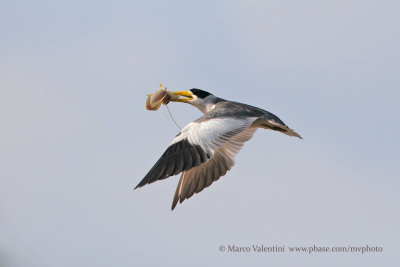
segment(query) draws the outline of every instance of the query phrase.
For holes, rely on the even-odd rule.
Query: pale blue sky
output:
[[[2,1],[0,13],[0,266],[222,266],[394,266],[398,263],[399,233],[399,141],[400,35],[399,3],[395,1],[234,1],[120,1],[116,2],[92,1]],[[155,91],[162,82],[171,90],[201,88],[221,97],[254,105],[274,113],[305,138],[301,140],[260,129],[237,156],[235,167],[216,183],[170,211],[171,202],[179,177],[172,177],[137,190],[132,190],[157,160],[179,130],[162,110],[151,112],[145,110],[146,94]],[[248,246],[254,244],[296,246],[382,246],[385,252],[372,254],[292,254],[222,253],[217,250],[220,245]],[[176,119],[182,126],[202,115],[199,111],[188,105],[173,103],[168,106]]]

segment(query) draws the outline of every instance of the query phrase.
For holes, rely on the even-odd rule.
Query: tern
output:
[[[178,133],[164,153],[138,185],[134,189],[182,173],[172,203],[171,211],[175,208],[178,202],[182,203],[186,199],[201,191],[226,174],[234,166],[234,158],[246,141],[250,140],[258,128],[269,129],[302,139],[302,137],[289,127],[275,115],[265,110],[246,104],[230,101],[217,97],[210,93],[200,89],[194,88],[186,91],[169,92],[174,96],[170,101],[188,103],[199,109],[204,115],[198,119],[188,124]]]

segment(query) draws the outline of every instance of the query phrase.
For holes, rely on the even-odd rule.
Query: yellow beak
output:
[[[177,91],[175,92],[171,92],[170,95],[171,98],[170,101],[175,102],[182,102],[186,103],[188,101],[193,99],[192,94],[188,91]],[[179,98],[181,97],[186,97],[184,98]]]

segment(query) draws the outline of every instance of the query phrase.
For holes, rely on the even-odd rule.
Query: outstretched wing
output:
[[[253,135],[257,128],[255,127],[249,127],[233,136],[221,147],[215,151],[214,156],[208,161],[182,173],[181,177],[174,196],[171,208],[173,211],[179,200],[181,204],[186,199],[190,198],[195,193],[199,193],[205,188],[211,185],[215,181],[216,181],[230,170],[234,164],[234,158],[235,156],[243,146],[244,142],[248,141]]]
[[[223,117],[211,119],[206,119],[204,115],[201,119],[190,123],[181,130],[161,157],[149,172],[135,188],[141,187],[147,184],[173,176],[183,171],[187,171],[195,167],[205,163],[214,158],[216,151],[225,145],[231,139],[236,135],[249,127],[256,118],[235,118]]]

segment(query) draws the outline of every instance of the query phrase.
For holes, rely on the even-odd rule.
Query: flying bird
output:
[[[226,100],[215,96],[208,92],[196,88],[186,91],[170,92],[173,96],[169,101],[188,103],[199,109],[205,115],[185,126],[177,135],[161,157],[142,180],[135,189],[154,182],[182,173],[172,203],[172,210],[176,207],[177,203],[189,198],[195,193],[199,193],[229,171],[234,164],[234,158],[246,141],[250,140],[257,129],[262,128],[281,132],[287,135],[302,138],[299,134],[285,125],[285,123],[272,113],[256,107],[241,103]]]

